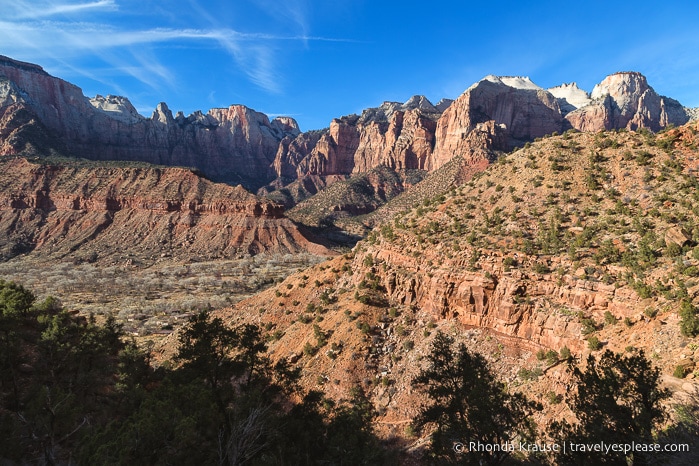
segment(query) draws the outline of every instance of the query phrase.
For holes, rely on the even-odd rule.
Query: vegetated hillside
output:
[[[379,207],[422,181],[427,174],[423,171],[416,170],[397,172],[386,167],[380,166],[368,172],[356,175],[344,181],[335,182],[314,196],[301,202],[288,212],[288,217],[299,223],[323,229],[341,229],[356,239],[363,238],[369,229],[361,222],[365,214],[375,211]]]
[[[289,217],[301,224],[324,227],[320,231],[324,236],[328,235],[337,241],[342,241],[341,233],[348,239],[364,237],[372,227],[393,219],[397,213],[421,204],[426,199],[445,194],[451,189],[469,180],[475,174],[483,170],[503,152],[489,148],[493,145],[492,135],[493,129],[492,125],[484,125],[469,134],[470,148],[466,157],[456,155],[439,168],[430,172],[422,170],[406,170],[398,172],[382,165],[366,173],[355,175],[347,180],[335,183],[300,203],[288,212]]]
[[[590,134],[571,131],[540,140],[501,158],[467,183],[398,216],[374,230],[350,253],[286,278],[284,282],[219,314],[232,322],[255,322],[269,331],[271,357],[290,361],[302,369],[307,386],[322,387],[331,396],[342,398],[353,383],[364,385],[381,415],[378,424],[385,434],[411,438],[412,433],[407,427],[423,400],[410,385],[422,365],[437,329],[483,354],[506,384],[545,404],[537,420],[541,431],[551,420],[566,417],[570,374],[563,361],[569,351],[577,361],[604,348],[633,355],[642,350],[663,372],[665,384],[673,390],[673,403],[688,403],[697,390],[695,375],[699,358],[697,303],[699,296],[699,181],[696,176],[699,127],[695,123],[658,134],[622,130]]]
[[[442,166],[429,174],[420,182],[407,189],[402,193],[381,206],[366,216],[363,220],[365,224],[371,227],[393,221],[395,216],[420,205],[429,200],[446,194],[452,189],[461,185],[485,169],[503,153],[501,151],[491,150],[485,146],[472,148],[472,154],[477,153],[479,156],[466,158],[455,156]]]

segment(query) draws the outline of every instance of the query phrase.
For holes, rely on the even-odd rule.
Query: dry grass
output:
[[[23,256],[0,264],[0,276],[23,284],[31,289],[41,298],[51,295],[59,297],[66,308],[103,318],[113,314],[131,335],[168,334],[186,319],[188,313],[204,309],[225,307],[266,288],[278,282],[291,273],[326,259],[308,254],[264,254],[241,259],[198,262],[177,262],[163,261],[146,268],[139,268],[131,266],[108,266],[84,263],[76,265],[72,262],[50,263],[32,256]]]

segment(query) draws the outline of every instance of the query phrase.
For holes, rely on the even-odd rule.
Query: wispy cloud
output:
[[[195,0],[191,0],[190,4],[195,12],[209,26],[209,30],[205,32],[209,37],[215,39],[220,45],[225,50],[233,57],[241,69],[254,84],[270,93],[277,94],[281,92],[279,80],[274,77],[274,58],[272,50],[265,42],[270,39],[260,34],[243,34],[228,28],[222,27],[222,21],[200,5]],[[241,41],[246,39],[256,41],[253,45],[242,46]]]
[[[28,2],[21,0],[16,0],[11,3],[7,9],[10,18],[18,20],[36,19],[59,15],[65,15],[80,14],[97,11],[113,11],[118,8],[114,0],[103,0],[85,3],[46,2],[38,1]]]
[[[283,2],[279,2],[276,0],[254,0],[260,9],[264,11],[283,22],[289,23],[292,28],[302,32],[299,36],[305,43],[311,39],[307,36],[309,28],[307,19],[309,6],[307,0],[287,0]]]
[[[154,51],[156,47],[170,47],[199,43],[222,49],[232,57],[238,68],[252,83],[270,93],[278,95],[282,90],[277,60],[282,41],[296,41],[306,44],[310,41],[343,42],[347,40],[309,35],[302,0],[291,1],[281,8],[268,5],[270,12],[291,18],[295,30],[290,35],[265,32],[242,32],[226,26],[225,22],[193,0],[190,5],[200,27],[129,27],[130,21],[114,20],[109,13],[121,12],[116,0],[100,0],[89,2],[15,0],[0,22],[0,51],[25,59],[41,61],[48,59],[66,66],[71,60],[96,58],[108,63],[113,69],[140,81],[155,89],[159,89],[164,85],[175,86],[174,73],[160,60]]]

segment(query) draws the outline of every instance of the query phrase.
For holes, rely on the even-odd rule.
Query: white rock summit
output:
[[[595,131],[618,128],[625,128],[633,130],[640,128],[646,128],[656,131],[670,124],[680,125],[686,123],[689,117],[686,111],[679,102],[673,99],[658,95],[653,88],[649,86],[645,77],[639,72],[619,72],[608,76],[601,82],[595,86],[591,94],[592,101],[587,105],[578,108],[565,116],[574,128],[583,131]]]
[[[90,98],[90,102],[96,109],[100,110],[112,118],[116,119],[125,123],[135,123],[144,119],[144,117],[140,115],[131,103],[126,97],[110,95],[104,97],[98,94],[94,98]]]
[[[579,88],[575,82],[569,84],[563,83],[565,84],[548,89],[548,91],[556,97],[561,108],[561,111],[564,115],[574,110],[590,104],[591,100],[589,93]]]

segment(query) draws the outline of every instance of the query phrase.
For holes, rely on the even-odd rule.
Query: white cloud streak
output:
[[[160,64],[154,54],[147,54],[148,47],[159,45],[172,45],[190,42],[210,42],[221,47],[234,58],[239,67],[255,85],[271,93],[280,93],[281,89],[275,65],[274,42],[287,41],[311,41],[350,42],[346,40],[303,35],[279,35],[264,33],[244,33],[228,28],[197,29],[193,28],[157,28],[130,30],[103,23],[70,21],[53,21],[49,19],[36,19],[42,16],[48,17],[63,12],[84,12],[91,9],[117,8],[112,0],[105,0],[97,2],[73,5],[63,4],[51,4],[43,15],[29,12],[26,17],[34,19],[29,21],[0,21],[0,45],[3,53],[36,60],[50,59],[60,62],[71,58],[90,56],[101,57],[125,73],[157,89],[162,81],[174,86],[172,75],[164,65]]]
[[[36,19],[59,15],[67,15],[80,14],[98,11],[113,11],[117,10],[117,6],[114,0],[103,0],[86,3],[67,3],[45,2],[28,2],[19,0],[15,0],[9,7],[9,17],[16,20]]]

